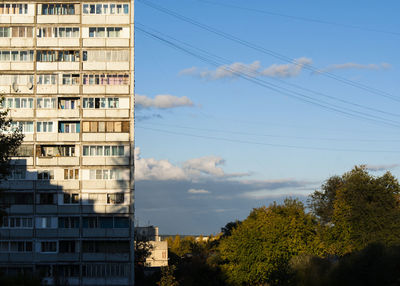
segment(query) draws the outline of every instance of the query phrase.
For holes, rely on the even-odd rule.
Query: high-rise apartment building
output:
[[[40,273],[48,285],[133,285],[133,272],[134,156],[134,0],[100,1],[0,1],[0,92],[4,97],[2,108],[8,108],[13,121],[13,128],[22,128],[25,138],[18,155],[13,161],[13,165],[9,179],[1,182],[0,188],[4,189],[0,198],[0,203],[6,208],[7,214],[0,225],[0,270],[10,275],[21,273]]]

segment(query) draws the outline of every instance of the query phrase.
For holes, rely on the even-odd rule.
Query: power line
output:
[[[169,124],[157,123],[142,122],[140,123],[136,123],[136,127],[137,126],[143,127],[143,125],[157,126],[165,126],[177,128],[190,130],[211,132],[237,135],[254,136],[263,137],[292,139],[309,140],[335,141],[340,142],[372,142],[370,143],[376,142],[380,143],[385,142],[400,142],[400,139],[383,140],[377,139],[354,139],[326,137],[317,137],[295,136],[286,135],[268,134],[257,133],[245,132],[233,131],[217,129],[202,128],[198,128],[187,126]]]
[[[221,137],[209,136],[194,134],[180,132],[168,131],[163,129],[151,128],[140,126],[136,128],[147,130],[159,132],[176,135],[192,137],[213,140],[224,141],[226,142],[237,143],[255,145],[274,147],[296,149],[310,150],[319,151],[324,151],[347,152],[372,153],[400,153],[400,151],[394,150],[377,150],[355,149],[330,148],[319,147],[301,146],[296,145],[280,144],[266,143],[262,142],[258,142],[243,140],[239,140],[228,138]]]
[[[342,107],[334,106],[331,104],[311,97],[298,92],[287,89],[254,77],[254,76],[241,72],[234,71],[225,65],[223,68],[229,72],[237,74],[237,76],[261,86],[282,94],[316,106],[324,108],[328,110],[336,112],[352,117],[359,118],[370,121],[375,122],[381,123],[395,127],[399,127],[398,122],[391,120],[372,115]],[[138,26],[144,26],[138,23],[136,28],[147,35],[161,41],[166,44],[174,48],[184,52],[210,64],[214,66],[219,66],[222,64],[205,56],[183,47],[161,36],[155,34],[144,29]],[[350,111],[351,112],[343,111],[343,109]],[[359,115],[352,114],[354,113]]]
[[[184,16],[164,7],[155,4],[149,1],[145,0],[138,0],[139,3],[143,3],[147,6],[164,13],[183,21],[220,36],[224,38],[247,47],[252,49],[274,57],[284,61],[295,65],[300,66],[315,73],[319,73],[324,76],[331,78],[344,84],[352,86],[368,92],[374,94],[393,100],[400,103],[400,98],[381,90],[344,78],[327,71],[323,71],[318,68],[311,65],[303,65],[294,59],[274,51],[267,49],[263,47],[241,39],[228,33],[222,31],[192,19],[186,16]]]
[[[396,113],[389,112],[382,110],[370,107],[332,96],[328,95],[324,93],[305,88],[296,84],[292,83],[272,77],[271,79],[281,83],[301,90],[307,92],[327,98],[356,107],[365,109],[371,111],[377,112],[383,114],[396,117],[400,117],[400,114]],[[154,29],[147,27],[142,24],[137,22],[136,25],[144,27],[147,29],[164,37],[167,37],[174,41],[198,51],[205,54],[210,57],[213,57],[215,60],[223,62],[223,64],[227,65],[233,63],[224,58],[217,55],[211,53],[205,50],[187,43],[173,37],[169,36]]]
[[[309,18],[301,16],[297,16],[280,13],[277,12],[258,9],[240,6],[224,3],[219,3],[210,1],[202,0],[196,0],[199,2],[203,2],[203,3],[215,5],[223,7],[228,7],[236,9],[243,10],[265,14],[297,20],[314,23],[330,25],[334,26],[338,26],[366,31],[370,32],[381,33],[389,34],[399,36],[400,33],[396,32],[376,29],[360,26],[341,23],[328,21],[324,20]]]

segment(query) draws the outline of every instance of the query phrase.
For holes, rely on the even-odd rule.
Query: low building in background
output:
[[[145,226],[143,227],[135,227],[135,240],[142,240],[150,242],[151,247],[151,251],[150,255],[146,259],[145,266],[151,268],[168,266],[168,241],[161,241],[161,237],[159,235],[159,231],[158,227],[154,226]]]

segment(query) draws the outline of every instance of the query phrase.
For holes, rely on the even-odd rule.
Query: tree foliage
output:
[[[12,131],[10,130],[12,121],[8,116],[8,110],[4,111],[0,111],[0,179],[5,178],[10,172],[10,157],[15,156],[23,140],[24,136],[21,130],[19,129]],[[3,97],[0,101],[2,102],[4,99]]]
[[[287,199],[283,205],[273,204],[268,207],[263,207],[255,209],[250,213],[249,217],[242,222],[238,227],[233,230],[231,236],[222,239],[220,246],[221,257],[224,261],[222,268],[225,272],[231,285],[263,285],[267,283],[270,285],[282,285],[290,280],[290,269],[289,262],[292,257],[302,253],[314,253],[316,249],[316,221],[312,215],[305,212],[303,204],[297,200]]]
[[[331,177],[322,187],[322,191],[316,191],[311,197],[311,208],[321,221],[328,224],[328,226],[323,234],[325,240],[328,253],[341,255],[362,249],[371,243],[381,243],[388,246],[400,243],[400,207],[399,202],[400,186],[396,178],[389,172],[379,177],[375,177],[369,174],[364,166],[359,166],[340,177]]]

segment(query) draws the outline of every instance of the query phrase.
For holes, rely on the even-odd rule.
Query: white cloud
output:
[[[351,69],[356,69],[373,70],[377,70],[388,69],[392,66],[391,65],[387,63],[373,64],[361,64],[352,62],[348,62],[348,63],[330,65],[314,73],[321,73],[328,72],[336,70]]]
[[[274,64],[266,68],[262,68],[260,61],[255,61],[249,64],[239,62],[235,62],[229,65],[224,65],[220,66],[213,70],[200,69],[196,67],[185,69],[179,72],[180,75],[187,75],[196,76],[204,79],[211,80],[215,80],[229,78],[235,78],[242,74],[253,77],[259,76],[278,77],[293,77],[299,75],[305,65],[311,64],[312,60],[308,58],[303,57],[296,59],[293,63],[285,64]]]
[[[303,58],[296,59],[294,63],[279,65],[275,64],[261,71],[260,73],[265,76],[274,77],[293,77],[299,75],[305,65],[310,65],[312,62],[312,60],[308,58],[302,57]]]
[[[157,95],[153,98],[148,97],[144,95],[135,94],[135,105],[140,108],[153,108],[164,109],[180,107],[186,106],[187,107],[193,106],[193,102],[187,97],[185,96],[179,97],[171,95]]]
[[[313,189],[308,189],[302,187],[298,188],[289,188],[291,189],[285,188],[275,190],[265,189],[246,192],[240,195],[245,198],[252,199],[268,199],[282,197],[293,197],[306,196],[312,193]]]
[[[167,160],[163,159],[159,160],[152,158],[141,158],[140,153],[140,149],[138,146],[135,150],[135,179],[138,180],[186,180],[190,181],[205,177],[222,178],[227,178],[240,177],[250,175],[247,173],[225,173],[223,169],[218,165],[222,165],[226,162],[221,157],[215,156],[206,156],[187,160],[178,166],[173,164]]]
[[[187,192],[191,194],[207,194],[211,193],[210,191],[203,189],[194,189],[192,188],[187,191]]]
[[[378,172],[379,171],[386,171],[392,169],[393,169],[399,166],[399,164],[382,164],[380,165],[366,165],[367,170],[372,171]]]

